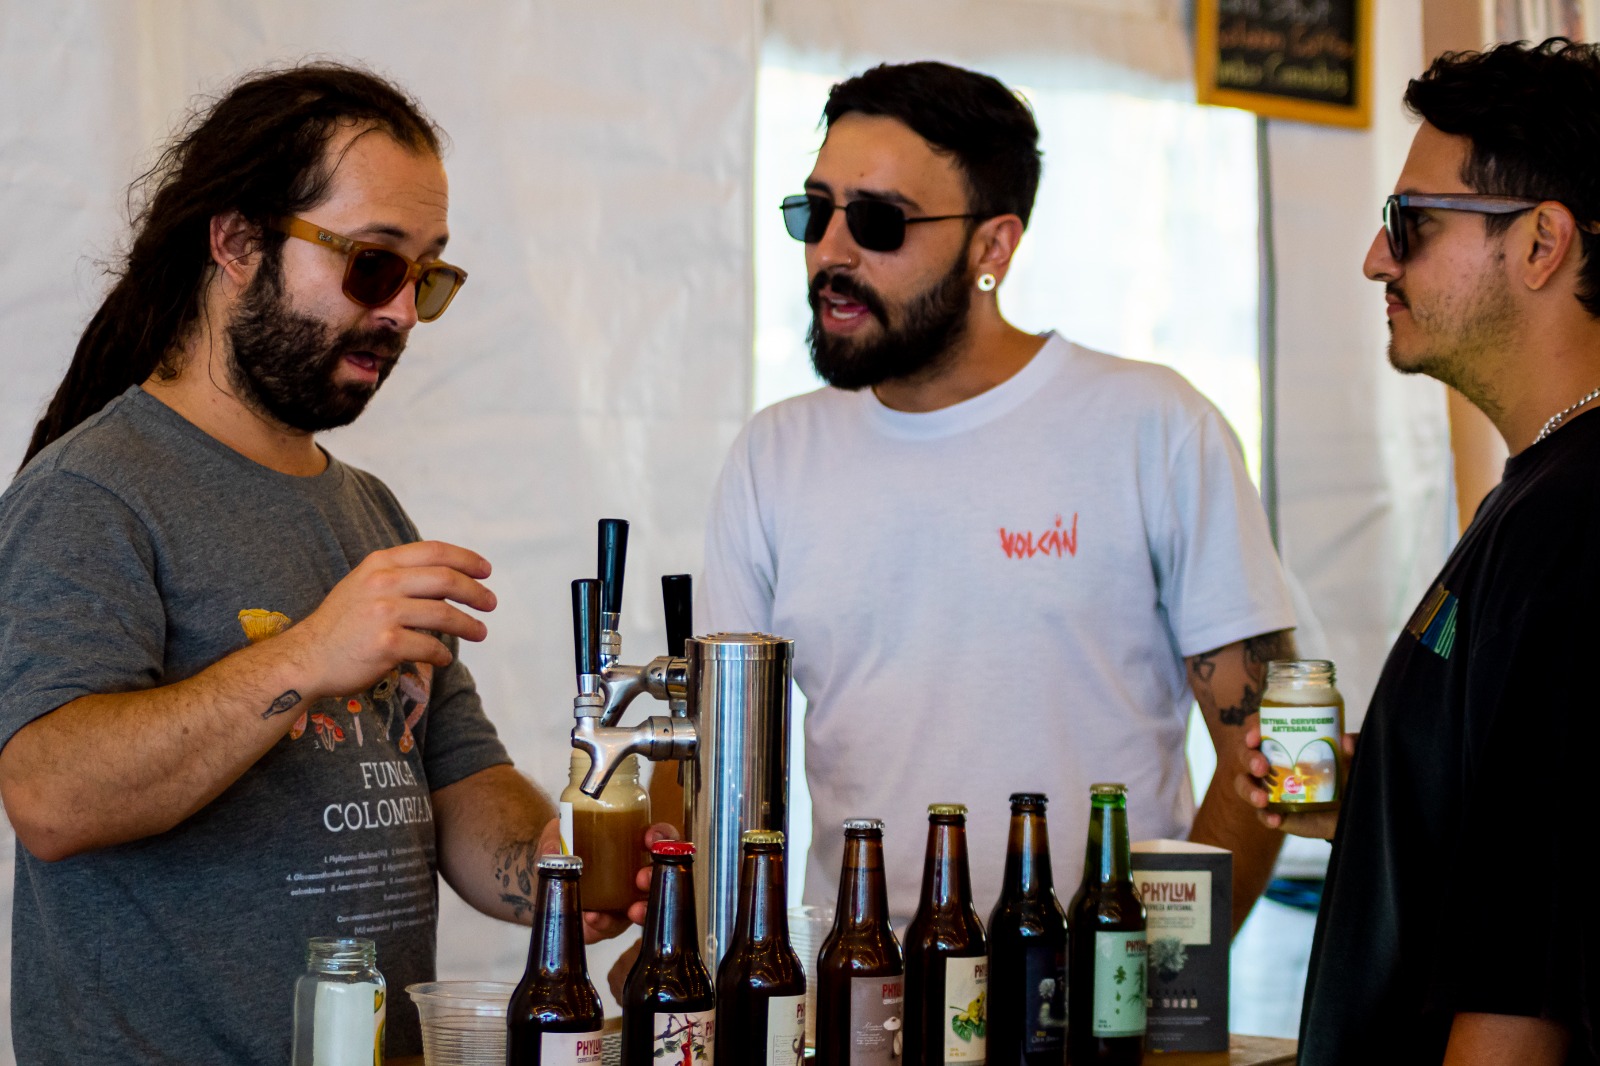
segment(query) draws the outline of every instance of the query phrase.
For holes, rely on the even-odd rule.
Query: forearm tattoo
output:
[[[496,853],[494,874],[501,887],[500,900],[511,908],[515,917],[520,920],[531,916],[534,908],[533,900],[538,854],[537,842],[519,841],[504,846]]]
[[[1219,648],[1196,656],[1189,660],[1191,683],[1197,697],[1203,704],[1209,702],[1217,706],[1217,714],[1223,725],[1242,726],[1248,718],[1259,711],[1267,662],[1277,659],[1293,658],[1295,649],[1290,631],[1284,630],[1249,638],[1242,642],[1242,664],[1244,675],[1239,693],[1217,693],[1215,686],[1219,658],[1228,648]]]
[[[261,714],[262,719],[266,720],[289,711],[303,701],[301,696],[296,690],[288,690],[274,700],[270,706]]]

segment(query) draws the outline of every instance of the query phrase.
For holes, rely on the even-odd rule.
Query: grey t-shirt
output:
[[[19,1062],[74,1064],[190,1063],[283,1065],[289,1061],[293,986],[312,936],[370,936],[387,982],[388,1054],[419,1054],[418,1022],[404,986],[434,976],[437,887],[430,793],[507,759],[464,667],[406,663],[367,691],[306,705],[294,728],[216,800],[169,832],[47,864],[17,847],[13,939],[13,1031]],[[34,460],[0,498],[0,747],[30,722],[83,695],[136,690],[174,683],[308,615],[342,577],[370,552],[417,539],[417,532],[388,489],[374,477],[332,459],[322,475],[303,478],[273,472],[235,453],[135,386]],[[130,754],[169,726],[152,718],[126,737]]]

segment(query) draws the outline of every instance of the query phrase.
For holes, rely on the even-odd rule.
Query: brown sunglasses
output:
[[[273,228],[286,235],[330,248],[345,255],[347,263],[341,290],[349,299],[364,307],[377,307],[388,303],[408,284],[416,284],[415,302],[418,321],[430,322],[442,315],[468,276],[464,270],[440,261],[420,263],[382,245],[357,240],[334,233],[298,217],[290,217],[274,223]]]

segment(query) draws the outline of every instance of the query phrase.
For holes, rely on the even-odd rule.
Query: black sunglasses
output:
[[[848,230],[855,242],[863,249],[876,252],[894,251],[903,245],[908,224],[960,219],[976,219],[990,217],[976,214],[958,214],[939,216],[908,217],[902,208],[887,201],[864,199],[841,205],[824,196],[812,194],[785,196],[781,205],[787,231],[791,237],[809,244],[819,243],[825,234],[835,211],[844,210]]]
[[[1520,213],[1534,208],[1543,201],[1504,196],[1469,194],[1392,194],[1386,197],[1382,212],[1383,223],[1391,257],[1397,262],[1404,262],[1410,250],[1411,231],[1416,222],[1416,209],[1427,208],[1499,215]]]

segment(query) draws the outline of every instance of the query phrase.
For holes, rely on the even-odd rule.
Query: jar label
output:
[[[1061,1051],[1064,1047],[1066,1022],[1066,958],[1064,950],[1059,951],[1046,944],[1034,943],[1025,948],[1026,1007],[1023,1049],[1028,1053]]]
[[[850,1037],[848,1066],[893,1066],[900,1062],[902,1017],[904,996],[904,978],[900,976],[853,977],[850,982],[850,1012],[848,1022]]]
[[[603,1060],[603,1039],[600,1029],[585,1033],[542,1033],[540,1041],[540,1061],[543,1066],[600,1066]]]
[[[961,958],[945,957],[944,1063],[983,1063],[986,1058],[986,1016],[987,956]]]
[[[562,801],[558,803],[559,830],[563,853],[568,854],[576,854],[574,843],[574,815],[573,804],[569,801]]]
[[[1268,782],[1269,802],[1286,804],[1332,802],[1338,799],[1338,755],[1342,741],[1338,726],[1338,707],[1271,704],[1264,703],[1260,708],[1261,752],[1270,764]]]
[[[773,996],[768,1000],[767,1015],[767,1050],[764,1066],[802,1066],[804,1058],[806,1021],[804,994],[795,996]]]
[[[669,1063],[710,1063],[714,1060],[715,1034],[715,1009],[696,1012],[655,1012],[655,1026],[652,1041],[653,1057]]]
[[[316,985],[313,1010],[312,1061],[318,1063],[365,1063],[381,1046],[386,1018],[385,989],[377,983],[364,981],[350,982],[323,981]]]
[[[1092,1034],[1096,1039],[1143,1035],[1146,1027],[1146,932],[1095,932],[1095,951]]]

